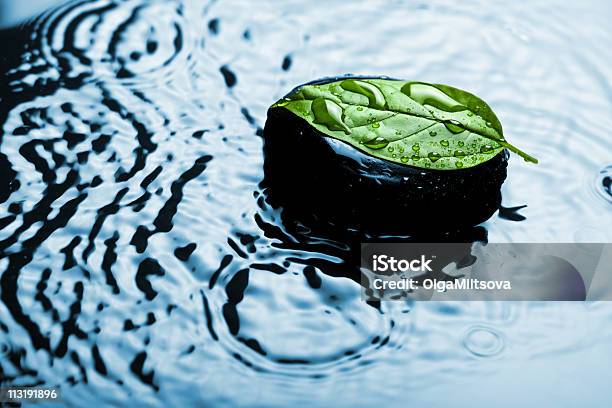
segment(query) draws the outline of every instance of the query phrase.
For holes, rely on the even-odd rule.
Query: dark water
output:
[[[491,406],[603,406],[610,406],[608,369],[612,361],[612,307],[606,303],[390,303],[375,307],[360,300],[355,268],[346,262],[351,246],[281,222],[279,211],[268,207],[260,189],[263,162],[261,132],[267,107],[298,83],[343,73],[373,74],[451,84],[483,96],[497,112],[510,140],[541,159],[537,167],[512,158],[503,192],[504,209],[476,230],[491,242],[611,242],[612,69],[607,58],[612,37],[610,5],[606,1],[505,3],[405,2],[325,3],[278,2],[122,1],[99,0],[64,3],[15,28],[1,31],[0,159],[0,376],[2,384],[60,386],[67,406],[119,406],[140,403],[147,406],[283,406],[308,400],[312,406]]]

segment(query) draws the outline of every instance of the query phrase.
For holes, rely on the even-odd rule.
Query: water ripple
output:
[[[476,356],[483,357],[492,357],[501,353],[504,348],[504,341],[502,335],[493,328],[482,326],[476,326],[469,329],[464,336],[463,345],[467,350]]]
[[[127,406],[137,394],[147,406],[286,406],[310,401],[313,406],[406,405],[398,396],[407,389],[413,406],[428,406],[455,384],[479,387],[515,361],[544,379],[549,355],[562,363],[595,350],[609,354],[610,336],[600,330],[612,320],[612,310],[605,304],[474,302],[368,304],[360,300],[353,231],[344,239],[308,228],[269,205],[260,186],[263,174],[261,129],[268,105],[298,83],[341,73],[378,74],[452,84],[470,90],[490,101],[512,139],[542,160],[537,168],[512,159],[503,192],[505,211],[478,228],[490,242],[605,240],[612,220],[609,164],[612,93],[606,79],[612,75],[605,48],[612,38],[602,3],[506,5],[503,12],[490,3],[467,5],[436,1],[425,4],[397,2],[382,7],[375,2],[316,4],[183,1],[95,0],[65,2],[15,31],[22,46],[4,56],[0,100],[0,383],[60,385],[67,405]],[[558,380],[560,389],[574,389],[570,377]],[[587,375],[593,384],[605,377],[594,369]],[[487,388],[503,394],[503,380]],[[592,395],[608,395],[595,387]]]
[[[602,169],[597,176],[594,181],[594,189],[598,196],[609,202],[612,202],[612,164]]]
[[[157,1],[143,2],[129,1],[100,0],[68,2],[65,6],[52,10],[36,21],[33,40],[36,52],[49,67],[49,72],[57,72],[66,83],[87,80],[97,81],[101,79],[139,85],[144,88],[160,81],[166,82],[191,59],[194,45],[194,36],[184,17],[185,7],[179,2]]]

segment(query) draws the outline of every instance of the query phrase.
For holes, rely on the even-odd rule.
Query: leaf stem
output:
[[[525,161],[537,164],[538,163],[538,159],[526,153],[509,143],[505,141],[496,141],[499,143],[510,150],[511,151],[517,154],[522,157]]]

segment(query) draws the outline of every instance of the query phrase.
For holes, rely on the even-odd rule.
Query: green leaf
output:
[[[445,85],[387,79],[353,79],[349,78],[324,84],[305,85],[273,105],[290,111],[324,134],[345,142],[375,157],[411,166],[444,170],[472,167],[491,159],[505,148],[536,164],[537,159],[513,146],[504,138],[501,123],[488,105],[478,97],[465,91]]]

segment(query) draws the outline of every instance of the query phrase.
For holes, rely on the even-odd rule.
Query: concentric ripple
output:
[[[463,343],[467,350],[473,354],[480,357],[492,357],[502,352],[504,348],[504,340],[500,333],[489,327],[481,326],[477,326],[469,329],[464,336],[464,340]]]
[[[192,46],[192,37],[183,15],[184,9],[180,2],[156,1],[145,2],[102,0],[100,1],[70,2],[64,7],[54,10],[38,21],[35,31],[35,40],[45,60],[62,74],[71,77],[86,76],[92,79],[111,79],[132,83],[136,82],[141,83],[158,79],[167,80],[172,73],[185,64],[190,52],[186,47]]]
[[[374,363],[378,349],[402,344],[408,330],[405,319],[396,323],[399,316],[392,309],[382,310],[364,306],[360,300],[359,292],[353,281],[346,279],[329,279],[314,267],[295,264],[281,275],[242,270],[232,277],[225,287],[227,302],[221,305],[213,302],[219,295],[209,297],[217,322],[225,322],[225,328],[215,324],[216,333],[233,339],[226,344],[228,352],[249,367],[276,375],[324,378],[339,372]],[[310,287],[310,291],[302,290],[305,283]]]
[[[596,192],[600,197],[609,202],[612,202],[612,164],[604,168],[600,171],[595,179],[594,183],[594,187]]]

